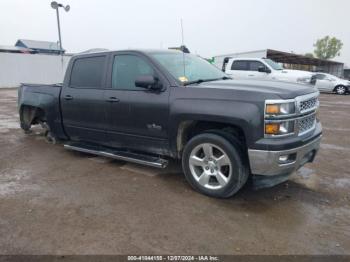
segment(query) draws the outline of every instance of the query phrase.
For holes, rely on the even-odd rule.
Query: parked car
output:
[[[61,140],[68,149],[164,168],[170,159],[182,159],[182,166],[187,180],[192,187],[202,193],[216,197],[229,197],[240,190],[250,175],[256,188],[270,186],[286,180],[290,174],[308,162],[312,162],[319,148],[321,136],[321,125],[316,118],[319,92],[309,86],[283,82],[250,80],[242,81],[232,80],[220,70],[197,56],[176,51],[127,51],[106,52],[73,56],[70,61],[65,76],[63,85],[37,85],[23,84],[19,89],[18,102],[21,127],[28,132],[33,124],[42,124],[47,130],[49,140]]]
[[[343,95],[350,91],[350,81],[348,80],[342,79],[330,74],[320,72],[315,74],[316,83],[315,86],[322,92],[331,92],[336,93],[340,95]]]
[[[285,69],[279,64],[270,59],[262,58],[229,58],[224,60],[223,71],[235,79],[244,79],[267,80],[272,80],[294,82],[308,83],[312,80],[313,73],[307,71],[297,70],[293,70]]]

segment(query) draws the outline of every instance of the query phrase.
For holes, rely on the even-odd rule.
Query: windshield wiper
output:
[[[199,84],[205,82],[215,81],[220,80],[228,80],[233,78],[225,76],[220,78],[206,79],[199,79],[191,81],[189,81],[183,84],[186,86],[186,85],[195,84]]]

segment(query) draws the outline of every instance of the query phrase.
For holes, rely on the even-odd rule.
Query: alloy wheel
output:
[[[189,160],[189,164],[190,170],[192,175],[199,184],[204,187],[210,189],[220,189],[224,187],[229,181],[232,175],[232,164],[230,159],[225,151],[221,148],[213,144],[209,143],[204,143],[195,147],[191,152]]]
[[[346,90],[344,86],[338,86],[336,89],[336,93],[340,95],[341,95],[345,94]]]

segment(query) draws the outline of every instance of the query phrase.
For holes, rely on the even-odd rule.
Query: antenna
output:
[[[181,49],[183,54],[183,67],[184,77],[186,76],[185,61],[185,54],[183,49],[184,47],[184,37],[183,22],[181,18],[181,29],[182,45]]]

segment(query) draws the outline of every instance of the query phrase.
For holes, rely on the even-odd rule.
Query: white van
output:
[[[241,79],[272,80],[284,81],[293,82],[310,82],[312,77],[314,74],[310,72],[306,71],[298,70],[291,70],[285,69],[279,64],[275,62],[270,59],[262,58],[225,58],[222,70],[227,74],[230,75],[235,79]]]

